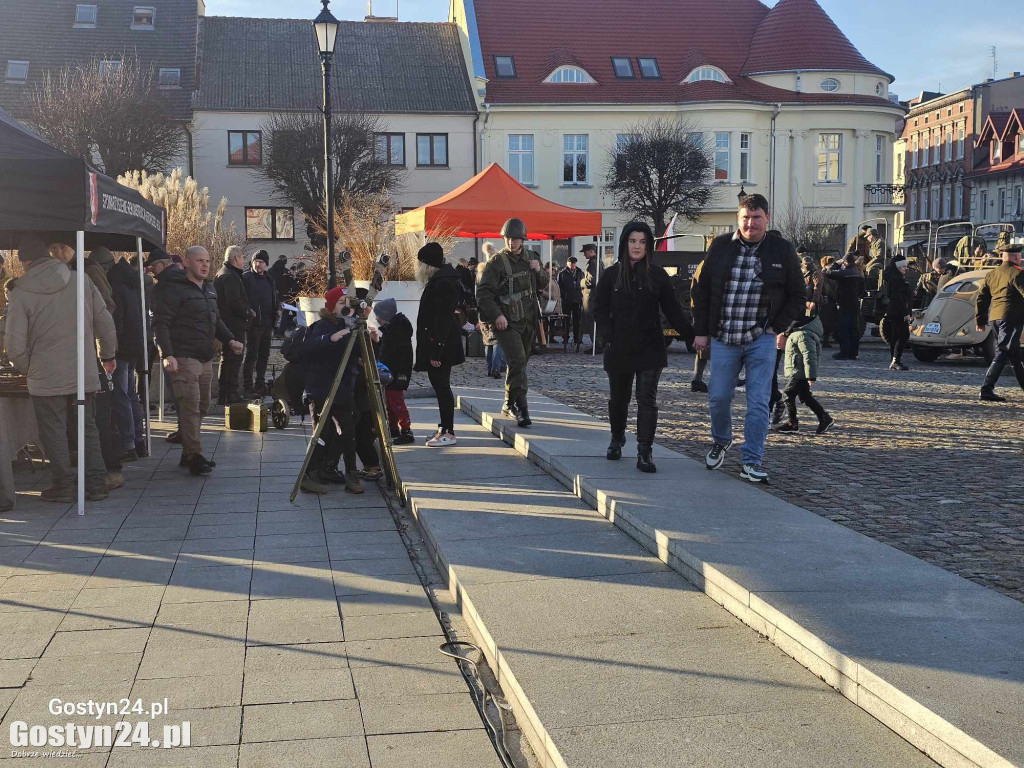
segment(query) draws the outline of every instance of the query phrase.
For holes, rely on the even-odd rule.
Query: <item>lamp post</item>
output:
[[[745,191],[743,184],[742,184],[737,196],[738,201],[741,202],[747,194]]]
[[[330,149],[331,125],[330,75],[332,60],[334,53],[339,22],[328,9],[329,0],[321,0],[323,8],[313,23],[317,44],[322,66],[323,85],[324,149],[328,255],[328,288],[334,288],[337,283],[335,260],[334,206],[334,179]]]

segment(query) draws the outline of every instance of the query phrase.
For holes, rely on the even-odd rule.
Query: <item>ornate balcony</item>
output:
[[[901,184],[867,184],[865,188],[865,207],[884,207],[903,208],[905,204],[905,186]]]

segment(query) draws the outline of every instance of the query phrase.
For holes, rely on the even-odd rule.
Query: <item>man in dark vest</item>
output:
[[[244,339],[253,314],[243,282],[244,253],[241,247],[233,245],[226,248],[224,262],[213,282],[216,291],[218,309],[221,318],[235,339]],[[235,353],[229,345],[223,345],[219,376],[218,405],[226,405],[242,401],[239,380],[243,358],[241,354]]]

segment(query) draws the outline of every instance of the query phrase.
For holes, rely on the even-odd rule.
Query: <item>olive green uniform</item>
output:
[[[524,247],[517,256],[506,247],[498,252],[486,265],[477,288],[477,301],[481,321],[492,324],[503,314],[508,322],[507,328],[502,331],[495,328],[494,333],[507,359],[507,373],[505,385],[506,399],[512,403],[525,398],[528,390],[527,365],[532,350],[540,316],[538,301],[539,292],[546,287],[550,279],[548,272],[531,270],[529,261],[541,259],[538,254]]]

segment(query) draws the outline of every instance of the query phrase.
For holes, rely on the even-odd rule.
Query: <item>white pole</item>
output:
[[[76,259],[77,316],[76,321],[77,335],[76,347],[77,355],[77,400],[76,404],[77,424],[77,449],[78,453],[77,474],[77,512],[81,517],[85,511],[85,466],[86,462],[85,443],[85,313],[84,305],[85,299],[84,231],[78,231],[76,244],[77,248]]]
[[[597,283],[601,277],[603,262],[603,255],[601,252],[601,244],[598,242],[598,251],[595,270],[595,284],[591,294],[591,307],[593,304],[593,294],[597,287]],[[597,339],[596,335],[597,331],[596,317],[594,317],[592,341],[592,357],[596,357],[597,351]],[[594,312],[591,311],[592,317]]]
[[[148,309],[146,304],[142,240],[140,236],[137,240],[137,254],[139,274],[139,284],[142,312],[143,360],[143,371],[138,374],[138,379],[143,381],[145,396],[144,418],[145,428],[145,436],[147,453],[152,453],[151,441],[150,392],[148,346]]]
[[[158,395],[159,399],[158,408],[158,421],[162,423],[165,421],[165,407],[164,403],[165,399],[165,384],[164,371],[162,367],[162,361],[157,361],[158,381]]]

